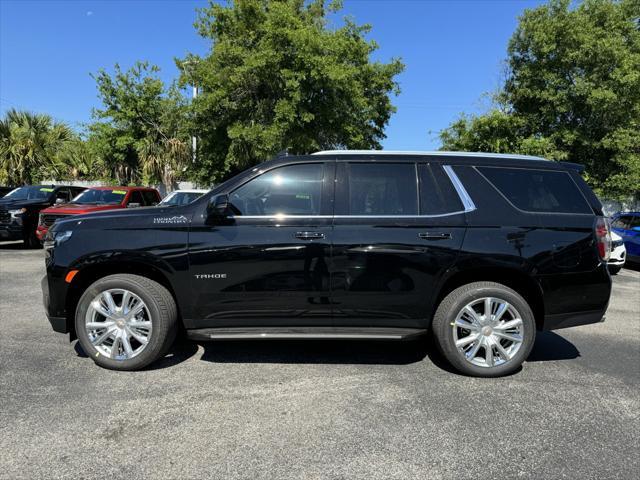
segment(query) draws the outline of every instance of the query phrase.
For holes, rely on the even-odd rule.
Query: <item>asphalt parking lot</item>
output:
[[[0,243],[0,478],[81,478],[106,477],[291,479],[528,478],[637,478],[640,460],[640,271],[626,269],[614,278],[614,291],[605,323],[539,335],[531,356],[520,372],[503,379],[473,379],[448,372],[425,342],[406,344],[349,342],[246,342],[197,344],[182,339],[165,359],[146,371],[130,373],[113,372],[96,367],[75,344],[51,330],[43,311],[39,282],[44,272],[43,252],[23,250],[18,243]]]

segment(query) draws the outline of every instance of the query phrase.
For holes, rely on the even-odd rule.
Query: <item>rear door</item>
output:
[[[439,164],[394,161],[390,162],[340,162],[337,168],[336,214],[334,220],[332,268],[332,299],[336,326],[348,326],[425,327],[434,301],[436,287],[443,274],[454,262],[462,243],[465,230],[464,207],[447,174]]]
[[[228,193],[233,214],[226,221],[215,224],[193,224],[190,235],[190,264],[193,299],[193,320],[188,322],[191,328],[248,326],[326,326],[332,324],[329,285],[329,270],[334,181],[334,162],[310,162],[277,166],[255,177]]]

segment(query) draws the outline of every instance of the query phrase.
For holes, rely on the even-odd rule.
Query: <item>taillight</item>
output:
[[[611,237],[609,227],[607,220],[603,217],[597,217],[594,227],[598,251],[600,258],[604,261],[608,261],[610,256],[611,246]]]

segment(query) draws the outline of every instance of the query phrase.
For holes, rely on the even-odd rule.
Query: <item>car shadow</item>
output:
[[[141,371],[150,371],[172,367],[187,360],[196,354],[198,350],[198,345],[194,342],[190,341],[185,338],[178,338],[165,356],[146,367]],[[74,344],[74,350],[79,357],[88,358],[88,356],[81,346],[79,341],[76,340]]]
[[[363,364],[402,365],[418,362],[425,358],[427,354],[425,342],[421,340],[401,342],[379,341],[337,340],[273,340],[263,341],[250,341],[204,342],[200,343],[204,350],[201,360],[217,363],[274,363],[297,364]]]
[[[545,331],[541,332],[537,332],[537,334],[534,346],[527,360],[529,362],[551,361],[568,360],[574,359],[580,357],[580,353],[573,343],[563,337],[552,331]]]
[[[447,362],[437,348],[432,335],[415,340],[401,342],[385,341],[331,340],[291,340],[194,342],[181,335],[164,357],[144,369],[149,371],[167,368],[177,365],[193,357],[201,346],[204,350],[200,360],[215,363],[250,363],[319,364],[406,365],[419,362],[427,358],[437,367],[452,374],[462,375]],[[575,359],[580,356],[578,349],[570,342],[554,332],[538,332],[534,346],[526,362],[554,361]],[[78,356],[88,358],[79,343],[75,341],[74,348]],[[520,367],[509,375],[518,374]]]
[[[25,246],[23,241],[13,241],[11,242],[0,242],[0,250],[27,250],[29,249]]]

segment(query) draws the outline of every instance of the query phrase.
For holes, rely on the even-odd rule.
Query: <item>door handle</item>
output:
[[[420,239],[429,240],[438,240],[451,239],[452,237],[451,233],[437,232],[429,232],[425,233],[419,233],[418,236]]]
[[[301,232],[297,232],[294,234],[295,238],[296,238],[304,240],[323,239],[325,237],[324,233],[319,232],[307,231],[303,231]]]

